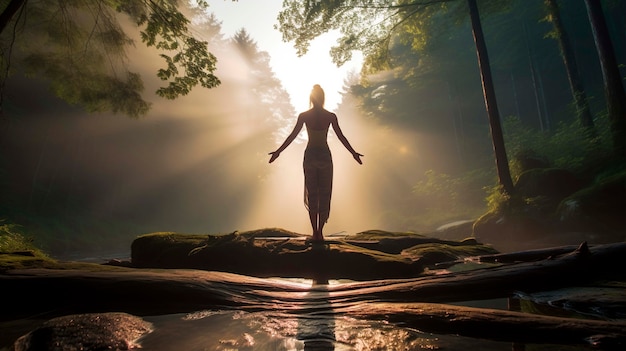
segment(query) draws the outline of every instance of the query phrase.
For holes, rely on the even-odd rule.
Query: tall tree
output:
[[[47,79],[56,95],[71,103],[83,106],[89,111],[104,111],[121,112],[133,117],[145,114],[150,106],[141,96],[143,85],[140,75],[126,69],[125,48],[134,43],[120,25],[118,14],[124,14],[140,29],[141,40],[146,46],[156,48],[165,63],[163,68],[158,70],[157,76],[166,83],[155,92],[160,96],[170,99],[186,94],[197,85],[209,88],[219,85],[221,81],[214,75],[216,59],[208,50],[207,42],[200,39],[189,28],[190,20],[182,12],[179,0],[114,0],[45,1],[9,0],[0,11],[0,29],[4,48],[1,59],[2,68],[6,73],[10,68],[11,56],[17,56],[26,73]],[[198,0],[199,9],[207,9],[208,3],[204,0]],[[18,55],[12,50],[14,45],[18,46]]]
[[[239,101],[250,109],[247,113],[249,118],[261,118],[263,126],[274,132],[265,134],[271,134],[276,135],[278,140],[284,139],[285,135],[279,135],[282,131],[281,125],[290,124],[285,122],[291,120],[296,113],[290,102],[289,95],[282,85],[281,81],[277,78],[271,68],[269,52],[260,50],[256,42],[245,29],[239,29],[231,39],[235,52],[241,55],[247,66],[245,70],[246,74],[244,86],[240,88],[245,90],[246,101]],[[275,143],[275,139],[270,142]]]
[[[549,35],[557,40],[567,75],[577,115],[582,126],[593,130],[594,124],[590,110],[585,90],[582,83],[578,69],[577,61],[572,47],[569,38],[568,34],[563,25],[561,18],[559,5],[557,0],[545,0],[545,4],[547,8],[548,12],[547,20],[553,24],[553,30]]]
[[[585,1],[595,43],[600,60],[604,85],[605,98],[610,122],[613,145],[613,150],[616,156],[623,159],[626,158],[626,95],[619,70],[617,61],[600,0],[585,0]]]
[[[480,71],[486,109],[488,115],[499,182],[507,194],[514,194],[514,188],[508,163],[508,159],[505,148],[504,140],[493,80],[492,79],[491,70],[488,53],[485,41],[476,0],[467,0],[472,26],[472,31],[475,43]]]
[[[430,16],[445,8],[444,4],[453,2],[446,0],[434,1],[418,0],[388,4],[373,2],[356,3],[348,0],[340,1],[304,1],[286,0],[283,4],[283,9],[278,16],[280,29],[285,41],[293,41],[299,55],[306,53],[311,40],[324,33],[333,30],[339,30],[343,35],[338,41],[338,46],[331,49],[331,55],[335,63],[342,64],[350,59],[354,49],[364,52],[366,63],[375,68],[385,68],[389,63],[388,49],[396,31],[402,29],[413,37],[411,45],[417,46],[428,37],[427,24]],[[467,0],[477,52],[485,101],[489,122],[499,181],[504,192],[512,194],[514,190],[509,168],[491,74],[489,62],[477,5],[475,0]],[[410,22],[412,27],[403,26]]]

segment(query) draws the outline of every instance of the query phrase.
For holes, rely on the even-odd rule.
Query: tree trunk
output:
[[[613,151],[618,158],[626,158],[626,95],[619,70],[615,54],[602,8],[600,0],[585,0],[586,5],[595,43],[598,53],[603,77],[606,102],[609,117],[613,146]]]
[[[510,195],[514,193],[514,187],[510,173],[498,108],[496,99],[495,90],[491,74],[490,64],[486,45],[484,37],[476,0],[468,0],[468,4],[472,27],[472,31],[476,47],[478,61],[486,108],[489,121],[492,143],[495,155],[497,172],[498,178],[504,192]]]
[[[25,4],[27,0],[11,0],[4,10],[0,14],[0,33],[2,33],[5,29],[8,24],[20,8]]]
[[[545,0],[554,29],[565,67],[571,91],[576,109],[576,114],[580,121],[582,126],[587,128],[593,132],[594,124],[585,92],[579,73],[576,59],[566,31],[565,30],[561,20],[559,6],[556,0]]]

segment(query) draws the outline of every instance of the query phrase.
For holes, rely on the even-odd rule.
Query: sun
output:
[[[329,52],[331,47],[335,45],[339,34],[334,31],[323,35],[312,41],[307,54],[299,58],[292,47],[284,47],[278,48],[279,52],[270,52],[271,58],[270,64],[276,75],[291,98],[292,104],[298,113],[309,109],[309,95],[313,85],[320,84],[325,91],[326,97],[325,108],[332,111],[340,104],[342,97],[341,93],[344,89],[344,82],[349,73],[360,70],[362,62],[361,54],[355,53],[353,59],[340,67],[332,63]]]

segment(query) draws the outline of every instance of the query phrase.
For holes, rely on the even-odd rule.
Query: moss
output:
[[[564,199],[561,205],[573,202],[580,202],[590,214],[600,214],[606,212],[610,213],[615,211],[619,214],[623,214],[626,207],[626,171],[625,171],[600,180],[592,185],[581,190]]]
[[[425,238],[424,235],[411,232],[392,232],[381,230],[369,230],[361,232],[354,235],[350,235],[346,237],[346,239],[353,240],[378,240],[392,238],[397,238],[410,236],[413,237],[420,237]]]
[[[22,227],[16,224],[3,222],[0,226],[0,270],[34,267],[41,267],[53,261],[42,251],[35,247],[33,243],[22,231]]]
[[[393,261],[398,262],[405,262],[406,258],[402,256],[394,254],[387,253],[379,251],[345,243],[343,243],[330,245],[332,250],[333,246],[338,251],[346,253],[356,253],[365,255],[369,256],[373,258],[377,261],[384,262],[384,261],[391,262]]]
[[[303,235],[301,234],[285,230],[281,228],[263,228],[265,229],[260,229],[242,232],[238,234],[248,239],[263,237],[272,238],[280,237],[291,238],[302,237]]]
[[[453,245],[432,243],[428,244],[418,245],[410,248],[403,251],[403,254],[413,258],[423,257],[436,254],[448,257],[452,260],[456,260],[460,258],[494,254],[499,253],[494,248],[486,245],[478,245],[474,244],[464,245]]]
[[[74,270],[99,271],[117,271],[127,269],[127,268],[115,266],[93,263],[69,261],[59,261],[42,254],[22,252],[15,252],[13,253],[4,253],[0,254],[0,272],[4,272],[9,270],[42,268],[47,269]]]

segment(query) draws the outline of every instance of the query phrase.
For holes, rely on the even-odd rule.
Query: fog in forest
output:
[[[249,97],[254,93],[245,76],[249,70],[244,59],[233,54],[219,57],[218,72],[223,85],[210,90],[196,89],[187,96],[171,101],[151,97],[152,108],[148,115],[137,119],[105,113],[87,114],[79,108],[72,108],[47,93],[44,85],[35,80],[11,81],[17,88],[10,92],[11,109],[17,116],[5,127],[14,153],[6,156],[11,159],[11,180],[21,187],[13,189],[20,201],[28,201],[28,207],[44,212],[73,211],[76,206],[101,220],[122,220],[136,223],[145,231],[169,231],[203,233],[216,233],[278,227],[306,234],[310,231],[303,195],[302,159],[306,140],[305,132],[270,166],[267,153],[276,149],[294,126],[297,114],[272,114],[271,107]],[[343,106],[338,112],[341,127],[354,147],[365,156],[362,167],[355,162],[331,131],[329,141],[334,159],[335,171],[332,209],[327,232],[353,232],[379,227],[377,217],[399,192],[409,189],[414,175],[420,172],[419,159],[423,151],[414,149],[412,142],[418,133],[405,132],[391,134],[362,119],[355,107]],[[378,155],[376,150],[381,143],[395,146],[394,152]],[[157,68],[139,67],[144,77],[150,77]],[[289,111],[290,101],[274,101],[284,105],[283,111]],[[155,91],[156,85],[146,84],[146,92]],[[145,62],[137,52],[134,56],[140,62]]]
[[[152,104],[150,113],[138,119],[107,113],[89,114],[58,99],[48,92],[45,82],[20,76],[11,77],[6,109],[12,117],[4,126],[5,144],[12,153],[4,155],[10,165],[11,198],[22,206],[42,215],[73,217],[93,216],[96,220],[129,223],[139,231],[128,236],[154,231],[171,231],[193,233],[222,233],[272,227],[278,227],[309,235],[310,226],[303,200],[304,186],[302,160],[306,139],[305,132],[270,166],[267,153],[277,148],[294,126],[298,111],[293,110],[288,95],[279,95],[281,87],[278,80],[264,92],[265,80],[272,75],[269,66],[253,67],[227,38],[210,48],[219,59],[217,74],[223,84],[213,89],[196,88],[189,95],[170,101],[152,95],[160,83],[153,75],[161,64],[154,53],[138,45],[129,54],[131,69],[142,74],[145,84],[145,96]],[[359,166],[331,132],[329,143],[334,156],[335,172],[331,217],[326,232],[352,232],[379,227],[378,215],[386,204],[392,203],[395,192],[409,190],[411,175],[419,171],[418,150],[409,150],[413,133],[386,135],[361,117],[355,106],[341,106],[340,124],[354,147],[366,156],[364,166]],[[398,153],[375,157],[377,145],[384,142],[396,143]],[[261,78],[252,76],[260,69],[266,69]],[[299,98],[308,101],[308,95]]]
[[[76,229],[87,219],[129,225],[115,235],[126,245],[137,235],[158,230],[191,233],[224,233],[274,227],[310,235],[310,227],[303,199],[302,159],[306,140],[304,132],[271,166],[268,154],[279,146],[295,124],[297,113],[267,63],[271,55],[258,46],[252,56],[241,53],[229,38],[221,38],[219,33],[203,33],[212,40],[210,50],[219,58],[217,74],[223,84],[213,89],[196,88],[188,95],[171,101],[153,95],[160,83],[154,75],[162,63],[155,52],[138,45],[128,53],[131,70],[141,73],[145,86],[145,98],[152,102],[150,113],[138,119],[109,113],[87,113],[52,96],[43,81],[16,75],[9,79],[4,113],[9,117],[2,126],[3,160],[8,167],[3,178],[10,187],[11,204],[39,215],[71,219]],[[446,201],[427,204],[411,199],[415,185],[426,180],[426,171],[433,170],[440,174],[461,174],[476,169],[486,169],[488,186],[495,184],[492,150],[470,27],[461,25],[436,52],[448,58],[453,52],[457,61],[447,67],[436,66],[445,78],[424,75],[415,79],[424,86],[407,88],[399,83],[398,70],[381,72],[368,77],[369,85],[357,91],[359,71],[345,78],[343,101],[335,110],[344,133],[357,151],[365,155],[363,166],[356,163],[331,131],[329,141],[335,168],[330,219],[324,233],[353,233],[369,229],[419,231],[432,230],[445,222],[418,222],[409,217],[428,211],[428,207],[446,208]],[[485,30],[493,60],[501,116],[518,116],[527,124],[538,128],[567,118],[569,90],[556,45],[544,37],[548,24],[534,21],[524,37],[524,20],[510,14],[485,20]],[[584,66],[583,74],[591,92],[594,111],[601,110],[601,75],[597,65]],[[536,69],[540,69],[544,95],[537,98],[529,68],[529,46],[535,49]],[[497,33],[507,19],[520,38],[512,40]],[[588,29],[575,35],[581,47],[593,45]],[[479,186],[466,191],[484,198],[486,192]],[[580,51],[581,62],[595,62],[595,58]],[[584,20],[579,8],[568,20]],[[444,220],[448,221],[468,219],[462,214]],[[622,59],[625,55],[623,42],[618,48]],[[416,67],[429,62],[417,59]],[[519,55],[508,61],[507,54]],[[254,33],[247,33],[254,44]],[[479,200],[477,209],[486,206]],[[397,93],[405,88],[407,96]],[[294,98],[308,100],[308,95]]]

